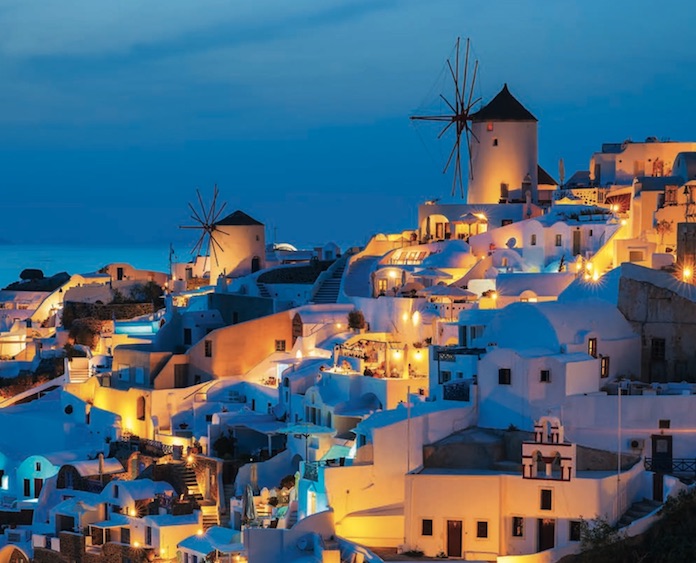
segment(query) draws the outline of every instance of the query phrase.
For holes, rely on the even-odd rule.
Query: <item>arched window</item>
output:
[[[136,411],[136,415],[138,420],[145,421],[146,400],[144,396],[140,396],[137,400]]]

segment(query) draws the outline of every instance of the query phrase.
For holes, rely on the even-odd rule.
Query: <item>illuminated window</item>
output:
[[[422,530],[421,535],[426,536],[432,536],[433,534],[433,524],[432,519],[423,519],[422,522]]]
[[[502,385],[511,385],[511,369],[507,368],[502,368],[500,369],[499,370],[499,384]]]
[[[540,499],[540,510],[552,510],[552,490],[548,489],[542,489]]]
[[[204,343],[204,347],[205,357],[212,357],[212,354],[213,344],[211,340],[205,340]]]
[[[609,376],[609,372],[610,360],[609,356],[604,356],[601,358],[600,373],[601,378],[606,378]]]
[[[386,292],[388,287],[388,280],[383,278],[378,280],[378,291],[381,292]]]
[[[512,517],[512,537],[524,537],[524,521],[523,517]]]
[[[487,538],[488,536],[488,522],[486,521],[477,521],[477,538]]]
[[[581,541],[581,529],[582,531],[581,521],[575,520],[571,520],[569,523],[569,540],[572,541],[577,542]]]
[[[593,357],[597,359],[597,338],[592,338],[588,339],[588,354]]]
[[[284,340],[276,340],[275,343],[275,351],[278,352],[282,352],[286,351],[286,341]]]

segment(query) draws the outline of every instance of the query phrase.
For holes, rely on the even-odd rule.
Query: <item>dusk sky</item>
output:
[[[470,37],[481,68],[478,90],[486,102],[507,82],[512,93],[539,119],[539,163],[557,178],[559,157],[564,157],[567,174],[588,167],[589,156],[604,143],[653,136],[696,141],[696,50],[690,44],[696,4],[688,2],[632,0],[525,1],[471,0],[232,1],[218,0],[119,1],[4,0],[0,5],[0,187],[2,199],[0,238],[15,242],[126,243],[190,246],[191,233],[177,227],[189,223],[187,206],[198,186],[207,200],[217,183],[230,212],[240,208],[267,225],[269,242],[275,227],[278,240],[306,246],[333,240],[342,245],[365,243],[371,234],[416,227],[417,204],[436,196],[448,200],[452,178],[440,174],[447,147],[434,141],[438,129],[412,125],[407,117],[429,105],[437,94],[437,81],[457,36]]]

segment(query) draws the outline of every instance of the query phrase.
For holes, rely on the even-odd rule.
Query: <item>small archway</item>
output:
[[[138,420],[143,421],[145,420],[146,404],[146,400],[144,396],[140,396],[137,400],[136,407],[136,416]]]
[[[260,270],[261,268],[260,261],[260,257],[255,255],[252,259],[251,266],[251,272],[254,273]]]

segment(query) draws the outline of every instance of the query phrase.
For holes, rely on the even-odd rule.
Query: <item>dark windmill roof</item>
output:
[[[502,89],[488,104],[470,116],[474,121],[538,121],[509,91],[507,84],[505,84]]]
[[[539,164],[538,167],[538,185],[558,185],[558,182],[551,177],[549,173],[544,170]]]
[[[258,225],[262,226],[263,224],[248,215],[240,210],[237,210],[224,218],[216,222],[215,225],[220,226],[249,226]]]

